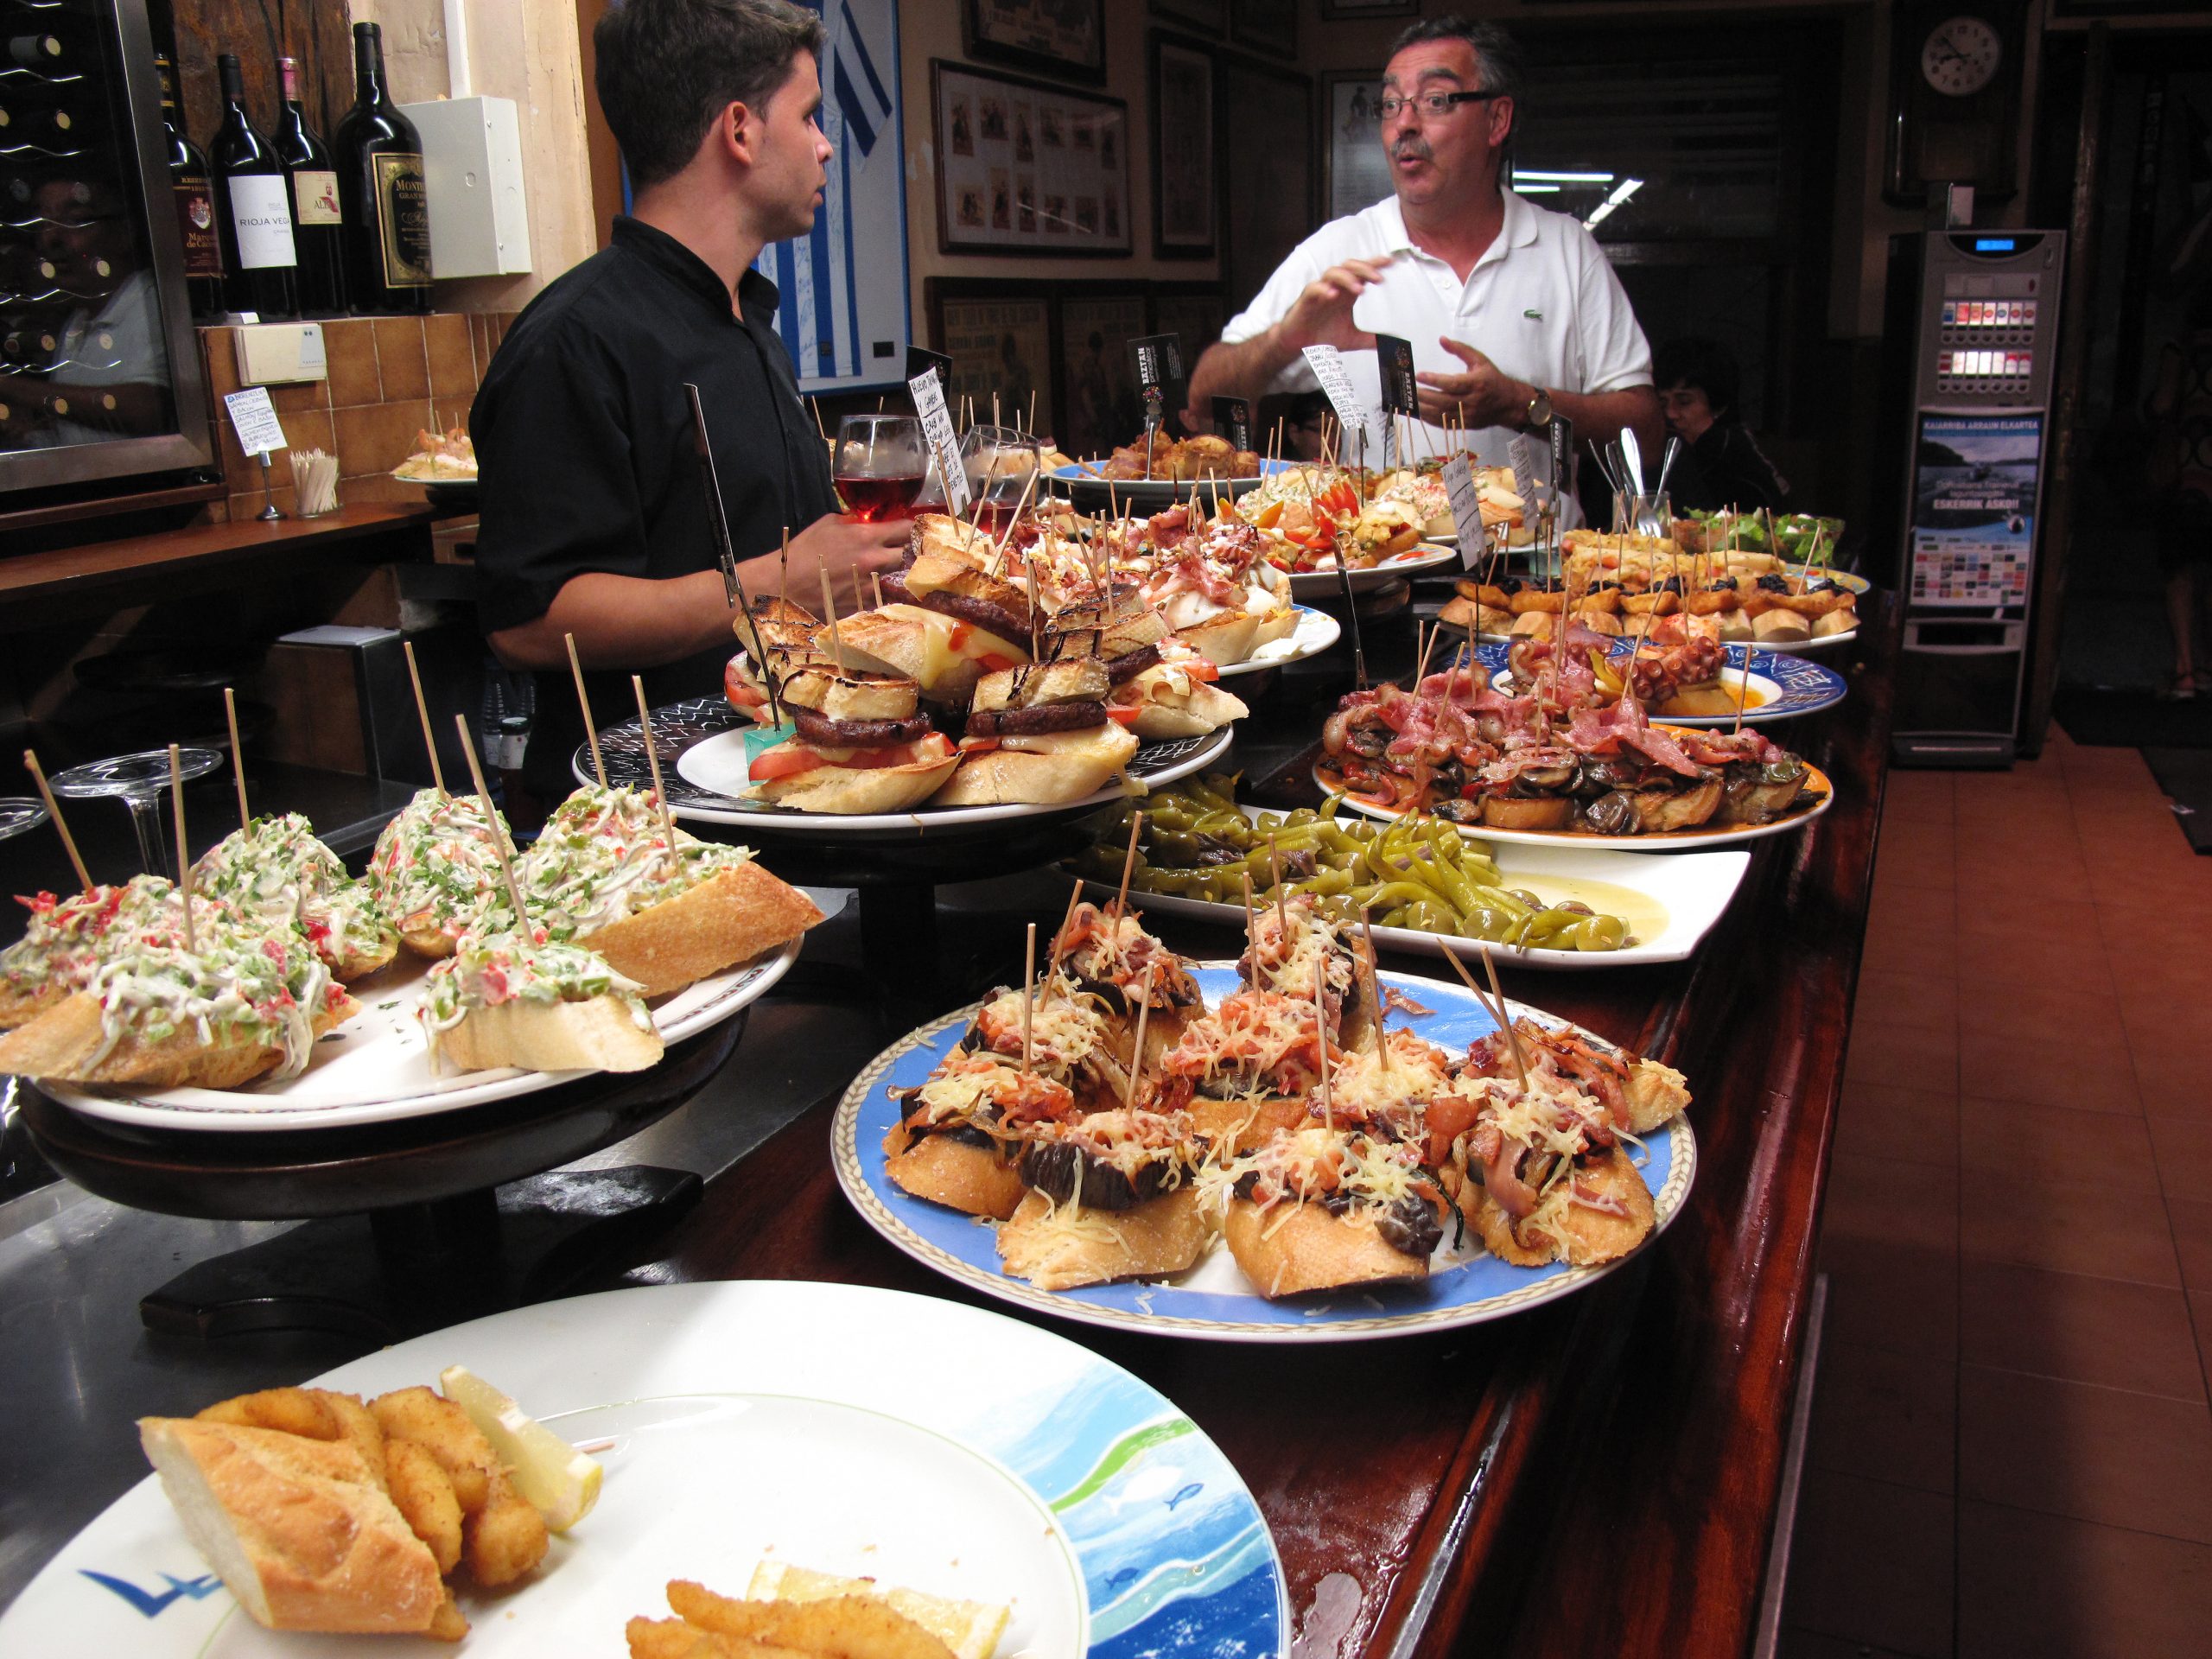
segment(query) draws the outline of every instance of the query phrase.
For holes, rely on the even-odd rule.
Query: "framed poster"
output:
[[[1161,258],[1211,258],[1217,246],[1217,178],[1215,137],[1214,60],[1211,53],[1156,31],[1151,37],[1150,95],[1153,121],[1153,187],[1154,253]]]
[[[1059,299],[1060,368],[1065,390],[1065,408],[1057,435],[1059,448],[1071,456],[1087,459],[1105,455],[1116,446],[1131,442],[1142,430],[1142,405],[1127,342],[1148,332],[1147,297],[1141,289],[1131,289],[1091,292],[1062,290]]]
[[[963,42],[968,57],[1000,62],[1096,84],[1105,81],[1104,0],[963,0]]]
[[[1421,10],[1420,0],[1320,0],[1320,16],[1324,21],[1332,21],[1418,16]]]
[[[1054,423],[1057,397],[1053,343],[1053,285],[1029,280],[929,278],[924,286],[931,346],[955,361],[945,398],[957,424],[965,421],[960,411],[965,399],[973,397],[979,419],[988,420],[995,397],[1001,414],[1011,424],[1018,413],[1026,427],[1033,399],[1038,430],[1049,430]]]
[[[1243,308],[1293,249],[1316,227],[1313,181],[1312,84],[1303,75],[1231,57],[1224,59],[1222,80],[1224,176],[1237,181],[1224,199],[1223,282],[1232,310]]]
[[[1116,257],[1133,253],[1128,210],[1128,120],[1125,102],[933,59],[931,67],[938,167],[938,249],[944,252]]]
[[[828,37],[820,73],[825,96],[817,118],[835,151],[812,228],[806,235],[767,245],[754,264],[780,290],[775,327],[792,357],[801,388],[808,393],[901,385],[909,334],[900,49],[896,0],[801,0],[823,17]],[[897,258],[884,257],[876,251],[896,246]]]
[[[1228,27],[1228,0],[1149,0],[1149,10],[1154,16],[1175,22],[1203,32],[1214,38],[1224,38]]]
[[[1236,45],[1286,59],[1296,60],[1299,0],[1230,0],[1230,35]]]
[[[1371,74],[1333,73],[1323,77],[1323,99],[1328,122],[1322,154],[1324,207],[1331,219],[1356,213],[1392,194],[1394,188],[1374,106],[1382,92],[1380,71]]]
[[[1153,288],[1153,310],[1149,333],[1177,334],[1185,369],[1194,367],[1202,352],[1218,340],[1229,315],[1227,303],[1217,284],[1208,283],[1186,285],[1161,283]]]

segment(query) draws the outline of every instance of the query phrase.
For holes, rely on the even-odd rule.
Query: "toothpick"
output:
[[[1128,1088],[1124,1098],[1126,1105],[1134,1105],[1144,1062],[1144,1042],[1154,975],[1159,959],[1155,957],[1147,960],[1142,982],[1137,1020],[1134,1033],[1132,1058],[1128,1072]]]
[[[1506,1033],[1524,1094],[1529,1090],[1528,1073],[1506,1000],[1503,995],[1493,958],[1485,943],[1479,947],[1487,977],[1496,1002],[1502,1029]]]
[[[444,785],[433,730],[429,719],[411,640],[403,641],[403,651],[408,665],[413,692],[424,738],[435,787],[442,798],[447,798],[448,792]]]
[[[1249,874],[1248,869],[1242,876],[1243,899],[1248,947],[1253,959],[1255,985],[1257,979],[1258,953],[1255,909]]]
[[[640,724],[665,845],[672,859],[678,856],[676,832],[665,793],[649,709],[640,676],[632,674],[632,680],[639,715]]]
[[[995,391],[992,395],[993,423],[995,427],[1001,424],[1000,395]]]
[[[1325,1125],[1333,1130],[1334,1125],[1328,1058],[1328,1040],[1325,1018],[1324,953],[1316,953],[1313,964],[1313,1003],[1319,1071],[1319,1091]]]
[[[779,597],[789,601],[788,567],[789,562],[790,532],[787,524],[782,527],[779,563]]]
[[[1381,995],[1369,909],[1363,906],[1360,914],[1363,939],[1365,945],[1370,999],[1374,1011],[1376,1047],[1381,1070],[1387,1077],[1391,1069],[1387,1044],[1386,1009]]]
[[[241,831],[250,834],[251,823],[244,772],[242,749],[236,713],[234,690],[226,685],[224,695],[226,719],[233,762],[234,781],[238,807]]]
[[[1027,429],[1033,437],[1035,433],[1035,416],[1037,395],[1037,389],[1033,385],[1028,400]]]
[[[1484,1008],[1491,1014],[1505,1036],[1520,1078],[1523,1094],[1529,1091],[1526,1070],[1520,1052],[1516,1037],[1513,1032],[1502,1001],[1494,1007],[1488,995],[1471,976],[1457,954],[1447,950],[1445,953],[1447,960]]]
[[[35,753],[27,748],[23,753],[24,765],[35,785],[84,893],[89,894],[94,886]]]
[[[875,607],[880,610],[885,606],[885,601],[878,573],[872,571],[868,574]]]
[[[169,772],[179,874],[178,881],[181,902],[186,952],[196,953],[192,905],[192,870],[188,842],[179,746],[173,743],[168,746]]]
[[[527,914],[500,821],[493,803],[474,742],[469,732],[465,715],[458,712],[454,715],[462,747],[499,861],[505,887],[515,913],[517,927],[528,931]]]
[[[1430,655],[1443,631],[1443,624],[1440,620],[1427,634],[1426,643],[1421,645],[1412,688],[1414,695],[1418,696],[1424,680]],[[1417,621],[1417,644],[1421,632],[1421,625]]]
[[[1027,925],[1022,1008],[1022,1052],[1020,1071],[1026,1076],[1032,1071],[1032,990],[1034,976],[1037,926],[1032,923]]]
[[[1289,951],[1287,916],[1287,904],[1281,873],[1276,835],[1272,830],[1268,836],[1271,878],[1278,913],[1279,929],[1287,960]]]
[[[608,785],[594,720],[589,703],[576,645],[572,632],[563,635],[594,771],[600,788],[606,789]],[[764,677],[768,671],[763,664]]]
[[[1039,473],[1033,468],[1018,498],[1014,509],[995,542],[990,574],[995,577],[999,573],[1007,543],[1023,513],[1027,507],[1037,483]]]
[[[1075,880],[1063,920],[1054,936],[1048,966],[1048,978],[1058,976],[1065,950],[1065,943],[1077,906],[1080,902],[1084,883],[1081,877]]]
[[[1739,677],[1738,693],[1732,734],[1739,735],[1743,725],[1747,702],[1753,654],[1751,645],[1747,644],[1745,648],[1744,658],[1738,669]]]
[[[836,626],[837,617],[835,601],[826,568],[818,568],[822,597],[825,613],[823,629],[830,642],[833,657],[840,679],[848,677],[845,660]]]
[[[820,435],[827,448],[830,441],[821,412],[818,395],[808,400]]]

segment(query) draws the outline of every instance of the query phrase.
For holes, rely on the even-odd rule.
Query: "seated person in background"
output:
[[[1326,396],[1318,391],[1296,393],[1290,398],[1285,417],[1283,458],[1290,461],[1317,461],[1325,459],[1325,440],[1333,415]]]
[[[1724,509],[1782,511],[1789,486],[1738,418],[1738,370],[1732,354],[1716,340],[1687,336],[1665,342],[1654,355],[1655,380],[1660,390],[1668,429],[1687,446],[1669,478],[1669,493],[1676,513]]]

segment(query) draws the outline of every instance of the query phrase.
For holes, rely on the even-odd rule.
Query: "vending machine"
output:
[[[2063,232],[1949,230],[1893,238],[1890,271],[1891,344],[1910,328],[1910,385],[1891,407],[1906,415],[1898,578],[1905,613],[1892,746],[1896,764],[1953,767],[2010,766],[2018,746],[2044,483],[2052,443],[2050,420],[2065,238]]]

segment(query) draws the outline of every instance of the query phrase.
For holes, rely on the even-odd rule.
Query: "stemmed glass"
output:
[[[848,518],[859,523],[911,517],[928,474],[928,459],[921,423],[913,416],[862,414],[843,417],[833,450],[833,473],[836,488],[848,507]]]
[[[1027,433],[1010,427],[979,425],[970,427],[962,441],[961,454],[973,501],[970,516],[979,527],[993,536],[1000,535],[1040,467],[1039,442]]]
[[[72,768],[51,778],[49,785],[58,798],[121,797],[130,809],[145,874],[169,874],[169,850],[162,820],[161,799],[171,779],[168,752],[165,748],[116,757]],[[181,748],[177,762],[181,777],[188,782],[218,769],[223,760],[220,751],[195,747]]]
[[[4,840],[32,830],[47,820],[48,815],[42,803],[33,798],[0,798],[0,840]]]

